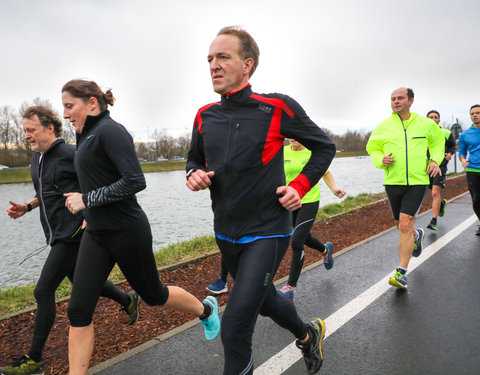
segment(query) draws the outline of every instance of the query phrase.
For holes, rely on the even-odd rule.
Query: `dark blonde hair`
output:
[[[48,127],[51,123],[54,127],[54,132],[56,137],[60,137],[63,131],[62,124],[58,116],[55,111],[48,107],[39,105],[40,106],[31,106],[25,109],[22,114],[22,119],[32,119],[32,117],[36,115],[39,121],[43,127]]]
[[[259,48],[256,42],[250,34],[239,26],[228,26],[223,28],[218,32],[217,36],[224,35],[231,35],[235,36],[239,39],[240,43],[240,49],[239,53],[241,58],[244,60],[248,58],[253,58],[253,65],[248,77],[251,77],[255,71],[258,65],[259,61],[259,54],[260,56]]]
[[[102,90],[97,84],[97,82],[78,79],[75,79],[68,82],[64,85],[62,89],[62,93],[67,92],[75,98],[79,98],[86,102],[92,97],[96,98],[99,104],[100,110],[102,111],[106,110],[108,105],[113,106],[115,99],[110,89],[104,92]]]

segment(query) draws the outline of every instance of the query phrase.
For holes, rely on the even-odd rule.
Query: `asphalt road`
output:
[[[327,323],[327,336],[324,342],[324,364],[319,374],[343,375],[354,374],[382,375],[427,374],[443,375],[480,374],[480,236],[473,235],[479,223],[472,211],[470,196],[467,194],[448,203],[446,215],[439,219],[436,233],[425,228],[424,252],[410,263],[408,275],[408,291],[400,291],[387,285],[387,281],[398,264],[397,246],[398,232],[391,229],[336,255],[334,268],[327,272],[321,263],[305,270],[300,279],[294,301],[301,316],[307,321],[319,316]],[[204,338],[202,328],[198,324],[180,328],[169,338],[159,338],[90,369],[89,374],[113,375],[152,374],[223,374],[223,351],[220,337],[208,343]],[[254,336],[255,375],[305,374],[303,360],[291,334],[277,326],[269,318],[259,317]],[[417,218],[417,225],[426,228],[432,214],[428,212]]]

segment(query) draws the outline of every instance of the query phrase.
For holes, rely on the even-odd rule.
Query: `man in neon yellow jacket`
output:
[[[389,281],[390,285],[403,289],[407,288],[407,269],[411,256],[419,256],[422,250],[422,243],[424,235],[423,229],[414,229],[415,216],[420,207],[429,182],[429,176],[433,177],[441,173],[439,166],[444,157],[444,149],[445,139],[436,123],[428,118],[409,111],[414,99],[413,89],[398,88],[391,95],[391,105],[393,112],[391,116],[380,123],[372,133],[366,147],[374,166],[385,170],[384,179],[385,189],[389,200],[393,215],[400,233],[398,249],[399,255],[399,266]],[[427,149],[430,149],[430,159],[427,158]]]

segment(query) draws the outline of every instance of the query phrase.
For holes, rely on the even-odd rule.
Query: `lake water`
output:
[[[185,171],[180,171],[146,173],[147,188],[137,195],[140,204],[147,214],[152,228],[154,249],[202,235],[213,235],[213,217],[210,205],[209,191],[191,192],[185,185]],[[22,265],[18,264],[34,250],[45,244],[45,237],[39,221],[39,209],[16,220],[10,219],[6,213],[10,200],[23,203],[31,199],[34,195],[33,185],[29,182],[19,184],[0,184],[0,289],[8,286],[19,285],[36,282],[48,253],[49,248],[27,260]],[[364,193],[375,193],[383,191],[383,171],[373,167],[369,157],[339,158],[334,159],[330,168],[338,187],[345,189],[348,197]],[[321,206],[332,203],[341,201],[332,194],[324,182],[320,182]],[[453,171],[453,160],[448,164]]]

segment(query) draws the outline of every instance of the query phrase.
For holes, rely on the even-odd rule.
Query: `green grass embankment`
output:
[[[201,236],[188,241],[185,241],[162,248],[155,252],[155,258],[158,266],[163,268],[183,261],[187,261],[204,255],[219,252],[215,242],[214,236]],[[0,317],[7,314],[31,307],[35,305],[35,300],[33,295],[34,283],[29,285],[12,287],[7,289],[0,290]],[[384,193],[378,194],[363,194],[353,197],[348,197],[340,203],[327,205],[320,208],[317,216],[317,220],[323,220],[329,217],[334,216],[353,209],[362,207],[386,197]],[[57,299],[69,296],[71,291],[71,284],[66,278],[57,290],[56,295]],[[114,282],[119,282],[125,279],[116,265],[109,278]]]
[[[0,184],[5,183],[14,183],[31,182],[30,171],[29,166],[24,168],[7,168],[0,171]],[[141,163],[141,166],[144,173],[157,172],[164,171],[185,170],[186,161],[168,161],[166,162],[155,162]]]

